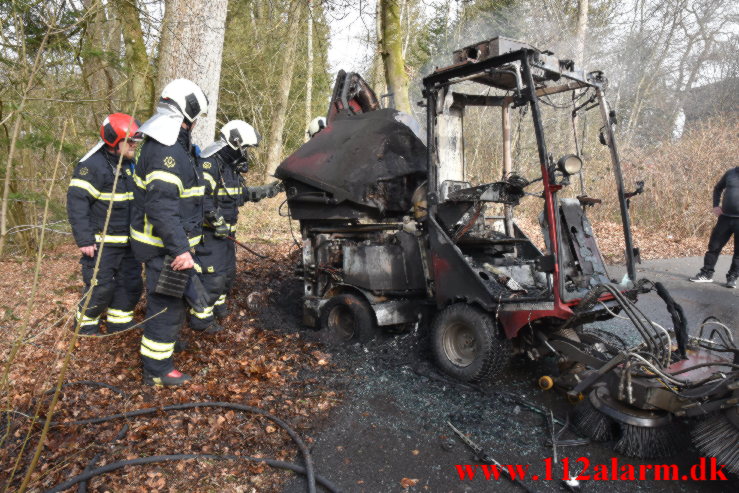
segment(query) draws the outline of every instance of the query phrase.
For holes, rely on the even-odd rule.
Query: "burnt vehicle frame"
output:
[[[339,73],[328,113],[328,126],[282,163],[276,174],[286,183],[290,215],[300,221],[303,244],[299,274],[304,280],[304,322],[320,326],[331,342],[371,339],[378,325],[402,327],[431,318],[428,329],[433,357],[443,371],[462,380],[480,380],[496,376],[515,353],[534,360],[553,355],[559,363],[559,374],[542,387],[558,386],[596,410],[614,432],[596,439],[618,439],[624,454],[647,457],[662,454],[676,418],[713,416],[734,441],[739,433],[739,386],[737,379],[739,353],[728,329],[719,322],[710,337],[689,337],[684,314],[663,286],[636,277],[635,263],[640,255],[632,241],[628,201],[637,192],[625,192],[614,131],[616,117],[604,97],[607,81],[601,72],[578,71],[572,62],[507,38],[495,38],[454,52],[454,64],[423,78],[427,146],[423,146],[410,120],[394,110],[380,109],[375,95],[358,74]],[[610,279],[585,210],[599,200],[584,196],[572,200],[558,194],[583,167],[578,151],[555,162],[548,149],[539,98],[587,89],[594,93],[571,113],[598,108],[602,122],[599,138],[609,149],[622,225],[626,274],[621,282]],[[470,106],[500,107],[504,142],[503,175],[499,181],[472,186],[459,171],[447,172],[464,130],[454,118]],[[512,173],[510,149],[510,109],[526,105],[530,110],[541,175],[530,179]],[[547,252],[541,252],[513,221],[513,210],[531,183],[541,181],[543,205],[541,224]],[[666,303],[675,326],[669,331],[647,319],[634,304],[640,292],[655,290]],[[642,341],[630,346],[606,331],[588,329],[586,324],[611,318],[621,312],[632,322]],[[508,91],[504,96],[454,92],[451,88],[465,81]],[[487,203],[503,204],[504,213],[488,225],[483,210]],[[711,454],[719,447],[703,430],[696,442]],[[629,446],[631,435],[652,431],[642,448]],[[739,457],[723,455],[738,470]]]

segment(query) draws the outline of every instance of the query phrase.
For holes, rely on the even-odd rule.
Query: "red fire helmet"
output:
[[[141,135],[138,131],[140,123],[131,116],[123,113],[115,113],[107,116],[100,128],[100,135],[105,144],[111,147],[116,147],[120,141],[127,138],[135,140],[141,140]]]

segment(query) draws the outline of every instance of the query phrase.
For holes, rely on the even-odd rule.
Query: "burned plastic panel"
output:
[[[561,294],[562,300],[569,301],[581,298],[593,287],[599,284],[611,282],[608,276],[606,267],[597,245],[591,223],[584,214],[583,208],[578,200],[564,198],[559,200],[560,208],[561,234],[560,240],[561,272],[564,288]],[[542,224],[546,245],[550,249],[547,225]]]
[[[326,197],[323,205],[330,206],[349,202],[353,206],[373,210],[376,217],[390,217],[404,214],[411,210],[411,195],[426,178],[427,174],[425,146],[409,127],[399,122],[396,116],[398,112],[390,108],[353,115],[344,112],[337,115],[333,122],[302,146],[278,167],[275,176],[285,181],[289,192],[291,187],[295,189],[292,195],[288,194],[289,205],[293,216],[307,218],[301,209],[301,202],[312,202],[307,197]],[[301,196],[298,184],[314,188],[308,196],[305,191]]]

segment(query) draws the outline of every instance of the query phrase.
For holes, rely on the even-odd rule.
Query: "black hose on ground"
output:
[[[315,493],[315,473],[312,458],[308,447],[291,427],[284,421],[259,408],[236,403],[204,401],[206,402],[187,403],[151,408],[147,408],[100,417],[64,422],[53,422],[51,426],[60,426],[64,425],[71,426],[78,425],[97,424],[124,418],[128,418],[157,413],[163,411],[171,411],[193,409],[207,407],[215,407],[229,409],[261,415],[284,429],[299,448],[304,458],[309,493]]]
[[[98,475],[110,472],[127,466],[142,465],[153,463],[195,459],[222,460],[244,460],[266,464],[272,467],[289,470],[301,474],[307,475],[307,468],[296,464],[272,459],[243,456],[203,454],[176,454],[172,455],[151,456],[114,462],[92,470],[84,472],[46,491],[45,493],[57,493]],[[315,478],[318,483],[331,493],[340,493],[340,489],[327,479],[316,473]]]
[[[316,493],[316,476],[312,459],[309,449],[296,432],[283,420],[261,409],[251,406],[229,402],[209,401],[186,403],[153,408],[147,408],[105,416],[64,422],[52,422],[50,426],[74,426],[103,423],[119,419],[135,417],[165,411],[172,411],[211,407],[230,409],[260,415],[270,420],[286,431],[291,438],[295,442],[304,458],[305,468],[289,463],[265,459],[264,463],[275,462],[274,467],[282,467],[305,475],[309,493]],[[110,464],[101,468],[93,469],[101,454],[97,454],[87,465],[84,473],[76,477],[82,478],[69,485],[82,483],[77,492],[82,493],[86,492],[86,481],[95,476],[106,472]],[[63,387],[75,385],[85,385],[108,389],[123,397],[127,397],[127,393],[116,387],[102,382],[92,381],[64,382]],[[321,483],[332,491],[338,491],[338,489],[324,478]],[[128,430],[128,424],[121,429],[114,441],[121,439]],[[201,458],[205,455],[186,456],[182,454],[175,456],[156,456],[163,457]],[[217,458],[231,458],[242,459],[245,457],[235,456],[213,456]],[[127,466],[130,461],[121,461],[119,467]],[[166,458],[162,460],[183,460]],[[142,464],[147,462],[137,462]]]
[[[102,451],[96,454],[90,461],[85,468],[83,472],[88,472],[94,470],[97,463],[103,455]],[[116,436],[109,444],[116,442],[122,439],[127,433],[129,429],[129,424],[124,424],[124,425]],[[77,493],[87,493],[88,480],[84,480],[79,483],[77,490]]]

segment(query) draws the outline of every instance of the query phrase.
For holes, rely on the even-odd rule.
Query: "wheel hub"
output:
[[[473,329],[466,324],[460,322],[451,324],[444,333],[443,338],[443,349],[448,360],[461,367],[469,366],[477,358],[479,350],[476,338]]]
[[[356,323],[353,314],[349,308],[345,306],[340,305],[334,307],[329,314],[327,321],[329,329],[342,341],[347,341],[352,339],[355,333],[355,327]]]

